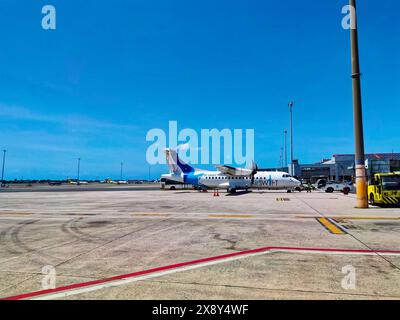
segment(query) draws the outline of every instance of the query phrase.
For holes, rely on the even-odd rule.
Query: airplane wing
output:
[[[253,170],[248,169],[236,168],[229,166],[223,165],[220,165],[216,166],[216,168],[226,175],[235,176],[248,176],[252,174]]]

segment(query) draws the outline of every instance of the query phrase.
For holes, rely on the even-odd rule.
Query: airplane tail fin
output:
[[[170,173],[177,173],[180,171],[178,166],[177,165],[177,155],[175,150],[170,149],[166,149],[165,151],[166,157],[166,162],[169,168]]]
[[[186,173],[190,173],[195,171],[194,168],[182,161],[179,157],[176,150],[171,149],[167,149],[165,150],[166,154],[166,158],[167,164],[170,170],[170,173],[182,173],[180,172]]]

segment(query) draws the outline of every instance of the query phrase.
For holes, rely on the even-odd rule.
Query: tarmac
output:
[[[69,192],[81,186],[72,186],[68,191],[30,190],[23,192],[0,192],[0,297],[18,299],[285,299],[400,299],[400,208],[372,208],[365,210],[355,208],[355,195],[329,194],[320,192],[306,193],[267,192],[257,191],[229,195],[224,192],[215,198],[213,192],[203,193],[195,191],[166,191],[140,187],[108,192],[104,190],[87,190],[83,192]]]

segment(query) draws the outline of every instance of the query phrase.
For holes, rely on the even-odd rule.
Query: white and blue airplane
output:
[[[165,179],[179,183],[190,184],[199,189],[225,189],[230,193],[234,193],[238,190],[260,189],[273,190],[286,190],[290,192],[300,189],[301,182],[285,172],[259,172],[257,166],[253,165],[253,169],[237,168],[222,165],[216,166],[219,171],[209,171],[196,169],[182,161],[175,150],[171,149],[166,149],[166,158],[170,173],[161,175],[161,179]]]

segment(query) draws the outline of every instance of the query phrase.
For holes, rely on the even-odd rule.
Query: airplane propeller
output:
[[[252,165],[251,180],[251,184],[254,185],[255,175],[256,175],[258,171],[258,166],[254,163],[256,162],[252,161]]]

